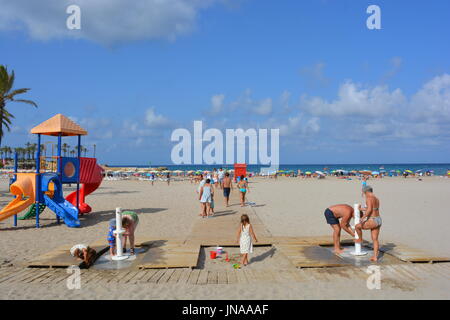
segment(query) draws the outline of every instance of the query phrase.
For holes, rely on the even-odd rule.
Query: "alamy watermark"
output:
[[[371,15],[366,19],[366,25],[369,30],[380,30],[381,28],[381,8],[377,5],[371,5],[367,8],[366,13]]]
[[[366,281],[366,285],[369,290],[373,290],[375,289],[380,290],[381,288],[381,266],[371,265],[367,268],[366,273],[370,275],[369,276]]]
[[[72,30],[81,30],[81,8],[77,5],[71,4],[66,9],[66,14],[70,14],[69,15],[66,20],[67,29]],[[377,5],[369,5],[366,10],[366,13],[371,15],[366,19],[366,25],[369,30],[381,30],[381,8]]]
[[[81,289],[81,271],[79,267],[74,265],[72,265],[66,269],[66,272],[71,275],[67,278],[66,283],[66,285],[69,290],[77,290]]]
[[[267,165],[276,168],[279,166],[279,129],[256,129],[252,128],[246,129],[226,129],[224,133],[220,130],[215,128],[209,128],[203,132],[203,121],[194,121],[193,130],[193,135],[188,129],[182,128],[175,129],[172,133],[171,138],[171,142],[178,142],[173,147],[171,153],[171,159],[174,164],[192,164],[201,165],[245,163],[253,165]]]
[[[81,10],[79,6],[77,5],[69,5],[66,10],[66,13],[70,15],[67,17],[66,22],[67,29],[72,30],[80,30],[81,28]]]

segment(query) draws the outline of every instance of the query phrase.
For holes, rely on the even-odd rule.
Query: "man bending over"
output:
[[[333,230],[334,253],[338,254],[343,253],[344,249],[340,245],[340,240],[341,228],[345,230],[349,234],[354,238],[354,232],[350,226],[350,220],[352,219],[354,212],[353,208],[349,205],[345,204],[339,204],[328,207],[325,211],[324,214],[327,222]]]

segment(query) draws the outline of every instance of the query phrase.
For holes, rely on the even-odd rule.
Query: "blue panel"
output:
[[[62,157],[61,160],[61,179],[62,183],[77,183],[79,179],[79,171],[80,165],[79,160],[78,158],[70,157]]]

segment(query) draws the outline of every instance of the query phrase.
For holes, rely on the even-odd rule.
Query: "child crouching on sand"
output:
[[[92,265],[95,259],[96,255],[97,254],[95,250],[84,244],[78,244],[73,246],[70,250],[70,254],[74,257],[83,261],[85,267],[88,268]]]
[[[255,234],[251,224],[250,223],[248,215],[244,214],[241,216],[241,220],[237,235],[236,243],[239,242],[240,248],[241,258],[242,258],[241,262],[245,267],[249,263],[248,258],[248,254],[253,252],[252,238],[253,236],[254,242],[258,242]]]

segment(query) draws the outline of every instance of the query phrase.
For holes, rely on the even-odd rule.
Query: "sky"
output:
[[[11,132],[5,134],[2,145],[17,146],[37,140],[28,130],[58,113],[68,116],[90,132],[82,141],[91,156],[94,143],[99,162],[105,164],[171,164],[171,133],[177,128],[193,129],[193,121],[202,120],[205,128],[230,129],[266,128],[280,129],[280,164],[394,163],[448,163],[450,158],[450,38],[450,2],[445,0],[390,1],[318,0],[234,0],[39,0],[0,0],[0,62],[16,73],[15,88],[32,88],[23,98],[35,100],[39,108],[17,103],[8,104],[8,109],[15,117]],[[74,3],[81,8],[81,30],[68,30],[66,8]],[[369,5],[378,5],[381,10],[381,29],[369,30],[365,24],[370,15],[366,11]],[[65,142],[74,145],[76,140],[68,138]]]

